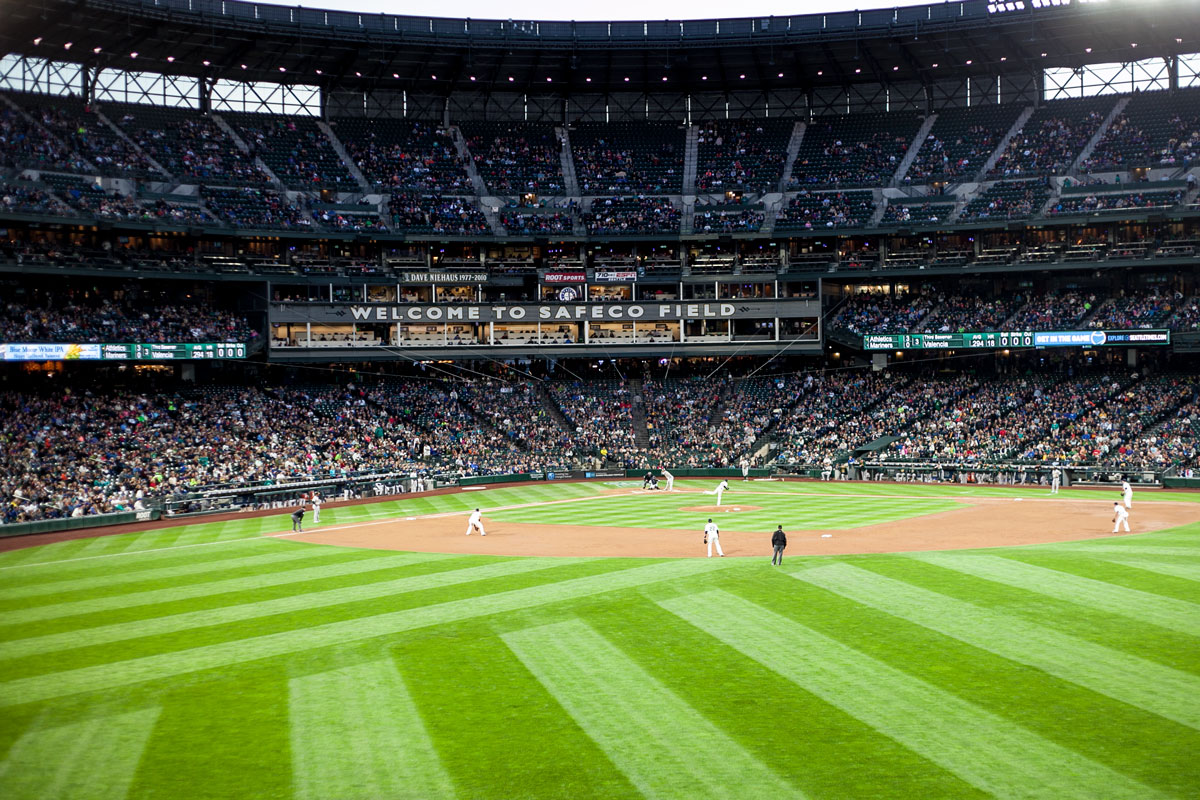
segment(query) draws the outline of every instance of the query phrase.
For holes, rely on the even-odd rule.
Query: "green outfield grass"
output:
[[[67,542],[0,554],[0,798],[12,798],[751,798],[1195,798],[1200,791],[1200,524],[1153,534],[1022,548],[888,555],[790,558],[778,569],[766,559],[621,559],[513,558],[356,550],[265,537],[291,528],[285,515]],[[677,506],[711,503],[703,494],[598,499],[606,485],[592,483],[515,487],[325,510],[321,528],[483,507],[491,518],[579,524],[691,527]],[[845,484],[733,483],[725,500],[765,507],[747,530],[766,531],[775,525],[841,527],[929,513],[965,494],[1044,496],[1045,490]],[[679,489],[711,489],[715,481],[679,481]]]

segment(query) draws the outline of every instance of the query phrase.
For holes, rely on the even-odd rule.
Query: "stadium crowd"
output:
[[[0,339],[6,342],[91,343],[118,342],[155,343],[221,342],[245,342],[258,336],[245,319],[235,314],[199,304],[167,304],[116,299],[85,291],[8,300],[0,309]]]
[[[744,378],[695,376],[637,382],[603,379],[530,383],[484,379],[445,382],[429,378],[387,379],[371,385],[213,386],[203,388],[12,391],[0,393],[0,412],[7,421],[0,434],[0,517],[10,522],[131,510],[216,487],[258,486],[381,473],[474,475],[613,466],[627,468],[736,466],[759,455],[779,466],[805,466],[824,473],[844,466],[854,451],[885,436],[898,437],[876,456],[894,462],[936,462],[955,465],[1008,463],[1036,470],[1057,463],[1128,470],[1196,466],[1200,405],[1200,380],[1193,375],[1144,376],[1071,370],[985,377],[963,374],[948,377],[850,371],[792,373]],[[643,402],[648,436],[639,446],[638,421]]]

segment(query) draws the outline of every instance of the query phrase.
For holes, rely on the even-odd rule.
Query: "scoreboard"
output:
[[[1170,331],[1163,329],[1139,330],[1031,331],[932,333],[895,334],[868,334],[863,337],[864,350],[998,349],[1009,348],[1081,347],[1170,345]]]
[[[126,361],[246,359],[247,347],[246,343],[102,343],[69,344],[59,343],[2,343],[0,347],[0,361],[50,361],[73,360]]]

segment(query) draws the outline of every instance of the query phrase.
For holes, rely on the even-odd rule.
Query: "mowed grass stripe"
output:
[[[0,684],[0,708],[90,692],[103,691],[205,670],[217,669],[248,661],[353,643],[425,627],[586,597],[732,567],[736,561],[694,559],[653,563],[645,566],[632,566],[616,571],[409,609],[231,641],[189,649],[15,679]]]
[[[745,797],[798,798],[804,795],[781,778],[583,622],[574,620],[503,634],[502,639],[611,760],[647,798],[740,798]]]
[[[0,644],[0,657],[13,659],[117,642],[137,638],[167,635],[210,626],[244,622],[275,615],[308,611],[339,605],[392,597],[403,593],[442,588],[486,580],[509,577],[579,563],[585,559],[523,559],[463,568],[348,587],[301,593],[290,596],[180,613],[9,641]]]
[[[863,722],[808,692],[799,690],[791,681],[659,606],[650,595],[674,597],[711,588],[699,582],[661,585],[638,592],[640,597],[580,609],[582,618],[660,682],[800,790],[813,797],[864,797],[878,795],[878,786],[887,786],[890,796],[942,800],[979,800],[990,796]],[[780,574],[751,577],[755,585],[776,601],[791,602],[781,594],[799,595],[806,587]],[[737,585],[744,590],[747,582],[742,579]]]
[[[14,800],[34,798],[121,800],[127,796],[144,749],[161,709],[153,707],[124,713],[91,716],[81,721],[56,727],[35,727],[15,743],[4,762],[0,764],[0,796]]]
[[[396,555],[382,555],[349,561],[340,560],[315,566],[242,576],[220,577],[223,573],[214,573],[213,579],[207,582],[134,591],[115,595],[77,600],[0,612],[0,626],[9,626],[137,607],[172,603],[226,593],[254,590],[339,576],[355,575],[433,561],[453,559],[453,555],[415,553]]]
[[[220,569],[223,562],[234,562],[241,559],[298,549],[298,544],[270,539],[252,539],[215,548],[200,550],[181,548],[176,552],[161,551],[147,554],[142,558],[117,561],[95,557],[80,561],[48,562],[44,565],[55,569],[37,569],[17,570],[0,574],[3,583],[10,587],[39,585],[105,576],[130,575],[138,572],[208,563],[214,565],[213,569]]]
[[[219,576],[230,568],[230,564],[205,562],[186,564],[125,573],[114,570],[92,576],[0,589],[0,599],[9,601],[57,594],[76,595],[95,589],[116,589],[125,585],[159,581],[166,581],[209,574]],[[275,566],[301,560],[340,555],[333,549],[303,547],[280,549],[276,551],[246,556],[238,559],[236,568],[250,568],[268,565]]]
[[[1055,544],[1051,546],[1045,546],[1031,552],[1048,551],[1068,551],[1074,554],[1106,553],[1133,555],[1159,555],[1189,557],[1200,557],[1200,547],[1180,546],[1139,545],[1132,544],[1128,545],[1101,545],[1088,542],[1083,542],[1072,544]]]
[[[1123,566],[1200,583],[1200,563],[1164,562],[1105,557],[1105,560]]]
[[[1114,585],[1093,579],[1000,557],[974,554],[968,555],[953,553],[910,554],[911,558],[966,574],[1062,600],[1120,615],[1193,636],[1200,636],[1200,606],[1184,601]]]
[[[300,800],[323,800],[334,794],[342,800],[374,800],[381,798],[421,800],[454,796],[453,784],[440,762],[407,688],[391,659],[350,665],[336,670],[293,678],[289,683],[289,712],[294,797]]]
[[[642,797],[623,774],[572,719],[495,633],[496,617],[457,623],[397,637],[387,643],[441,760],[454,781],[460,797],[475,800],[633,800]],[[531,618],[541,622],[543,612],[537,608],[503,624],[518,624]],[[559,607],[550,611],[551,619],[561,619]]]
[[[794,573],[793,577],[1007,659],[1038,668],[1051,675],[1188,726],[1200,729],[1200,678],[1109,648],[1001,613],[846,564],[832,564]]]
[[[1057,798],[1145,800],[1163,796],[1154,790],[971,703],[759,605],[718,589],[699,594],[660,601],[662,607],[808,691],[982,790],[1002,798],[1028,798],[1034,786],[1040,796]]]

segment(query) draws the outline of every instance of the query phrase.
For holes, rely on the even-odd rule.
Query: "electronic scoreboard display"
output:
[[[101,343],[68,344],[60,343],[0,343],[0,361],[50,361],[73,360],[114,361],[149,361],[245,359],[248,346],[244,343]]]
[[[868,334],[863,337],[864,350],[1002,349],[1013,348],[1137,346],[1170,345],[1170,331],[1163,329],[1139,330],[1031,331],[886,334]]]

